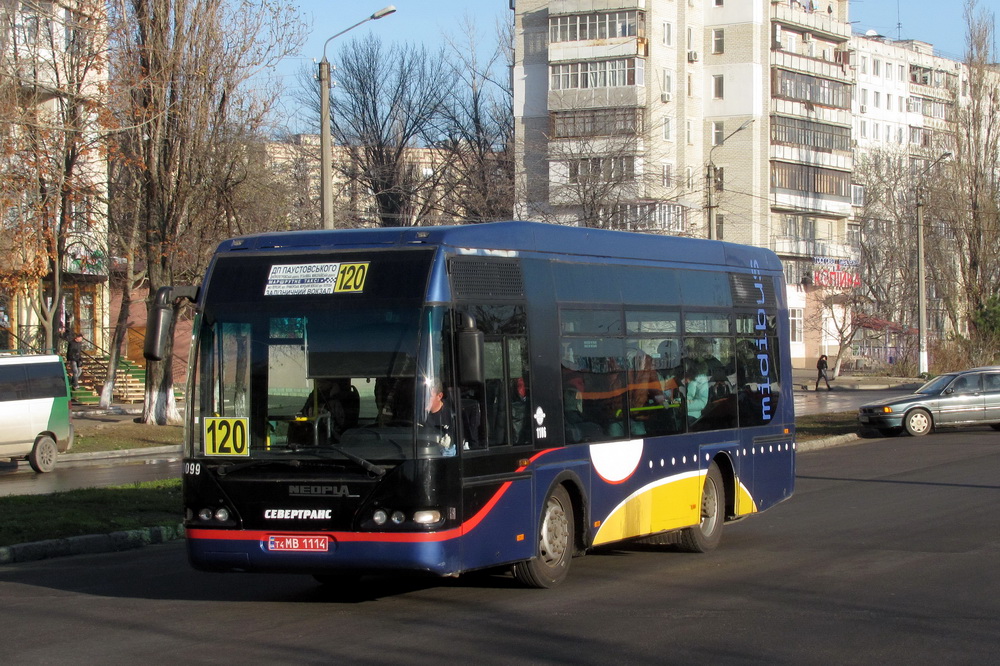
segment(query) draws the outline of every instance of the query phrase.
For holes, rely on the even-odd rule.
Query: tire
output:
[[[991,424],[991,427],[992,429],[1000,431],[1000,423],[994,423],[996,424]]]
[[[28,456],[28,460],[30,465],[35,472],[42,473],[51,472],[55,467],[57,459],[58,451],[56,443],[51,437],[42,435],[38,438]]]
[[[561,485],[555,487],[546,499],[540,522],[537,555],[531,559],[513,565],[512,572],[516,580],[527,586],[538,588],[551,588],[561,583],[568,574],[574,548],[574,515],[572,502],[565,488]]]
[[[683,551],[704,553],[715,549],[721,541],[722,531],[725,518],[725,508],[726,504],[725,487],[721,473],[717,465],[713,462],[709,467],[703,488],[701,503],[701,520],[698,525],[682,530],[678,543],[679,549]]]
[[[904,422],[904,426],[906,430],[910,435],[915,437],[925,435],[931,432],[933,428],[933,424],[930,413],[923,409],[915,409],[905,415]]]

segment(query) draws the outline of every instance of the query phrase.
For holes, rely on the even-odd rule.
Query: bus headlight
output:
[[[228,521],[230,516],[228,509],[222,507],[216,511],[214,516],[217,521],[224,522]]]
[[[433,510],[423,510],[415,512],[413,518],[413,522],[420,524],[433,524],[441,521],[441,512],[438,510],[431,509]]]
[[[199,519],[203,521],[207,521],[211,520],[214,514],[213,510],[210,508],[204,508],[199,511],[198,515]]]
[[[381,526],[385,524],[388,518],[386,511],[381,509],[377,509],[373,514],[372,519],[376,525]]]
[[[391,519],[394,524],[398,525],[402,524],[405,520],[405,514],[401,511],[394,511],[391,516]]]

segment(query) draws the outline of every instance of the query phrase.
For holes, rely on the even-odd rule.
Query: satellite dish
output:
[[[878,37],[879,33],[875,30],[874,29],[870,29],[864,34],[868,37]]]

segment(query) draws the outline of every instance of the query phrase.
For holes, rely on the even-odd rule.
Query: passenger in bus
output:
[[[569,384],[564,389],[564,417],[567,442],[572,443],[599,441],[603,438],[603,431],[598,424],[586,420],[583,413],[583,391],[575,384]],[[582,380],[577,379],[580,386],[582,386]]]
[[[513,380],[513,387],[511,399],[511,421],[514,441],[514,445],[527,444],[530,440],[529,428],[530,424],[530,404],[528,398],[527,385],[523,377],[519,377]]]
[[[689,428],[700,418],[704,409],[708,403],[709,393],[709,379],[706,366],[703,361],[692,361],[687,364],[683,381],[688,424]]]
[[[339,440],[343,432],[346,420],[346,413],[340,398],[341,389],[338,381],[331,378],[321,378],[316,380],[314,389],[300,411],[302,415],[310,419],[320,420],[320,432],[329,432],[330,440],[335,442]],[[324,420],[327,425],[322,425]]]

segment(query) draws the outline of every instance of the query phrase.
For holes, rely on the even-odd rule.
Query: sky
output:
[[[445,33],[457,33],[465,15],[472,19],[484,41],[494,39],[494,27],[498,18],[506,19],[510,15],[509,0],[358,0],[354,2],[339,0],[298,0],[297,5],[303,18],[310,27],[307,41],[299,55],[285,59],[278,68],[287,87],[299,86],[298,72],[304,69],[313,70],[323,54],[323,45],[328,38],[391,3],[397,8],[396,12],[377,21],[370,21],[332,42],[327,46],[327,58],[336,61],[337,43],[367,34],[376,34],[386,42],[408,42],[433,48],[443,45]],[[964,56],[964,0],[851,0],[850,17],[856,34],[872,30],[891,38],[916,39],[932,43],[942,55],[958,59]],[[980,9],[1000,14],[1000,0],[978,0]]]

